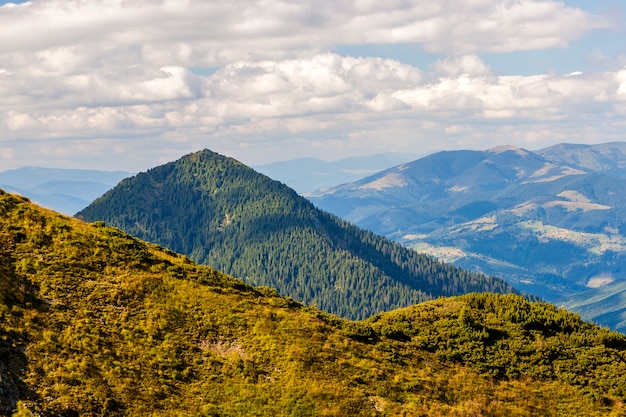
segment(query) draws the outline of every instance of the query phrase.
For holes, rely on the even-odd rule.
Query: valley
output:
[[[610,283],[625,280],[626,262],[626,183],[624,179],[626,144],[615,143],[600,145],[561,145],[533,152],[518,148],[502,146],[486,151],[457,151],[434,154],[384,171],[358,181],[313,193],[309,198],[319,207],[422,252],[474,271],[505,278],[520,291],[538,295],[551,302],[571,306],[586,318],[617,329],[626,329],[626,321],[608,308],[588,310],[581,303],[568,303],[579,294],[589,294]]]

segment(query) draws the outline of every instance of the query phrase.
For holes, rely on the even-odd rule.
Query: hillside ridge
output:
[[[55,416],[144,416],[203,415],[316,416],[475,415],[508,416],[512,415],[595,416],[623,415],[626,396],[626,336],[583,322],[578,316],[544,303],[533,303],[516,295],[476,294],[433,300],[358,322],[342,319],[282,297],[268,287],[253,287],[208,267],[195,264],[186,257],[128,235],[99,221],[91,225],[35,206],[26,199],[0,191],[0,351],[6,360],[0,361],[0,414]]]

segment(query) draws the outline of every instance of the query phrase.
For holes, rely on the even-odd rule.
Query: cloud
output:
[[[61,78],[53,89],[34,86],[41,94],[58,95],[65,106],[36,104],[28,111],[16,111],[0,103],[4,138],[16,138],[26,134],[50,141],[55,138],[101,136],[137,138],[150,136],[165,144],[194,146],[209,135],[224,148],[233,140],[260,144],[271,138],[289,148],[294,139],[315,135],[318,144],[343,138],[346,147],[353,147],[359,140],[363,146],[380,147],[378,137],[387,137],[392,131],[409,143],[411,138],[452,136],[464,143],[478,141],[480,135],[501,138],[507,135],[521,143],[534,143],[550,134],[564,138],[580,124],[602,118],[606,113],[625,116],[624,107],[616,104],[625,99],[626,71],[584,74],[520,76],[495,76],[476,55],[464,56],[443,60],[434,64],[430,73],[393,60],[346,57],[325,52],[308,58],[273,61],[239,61],[225,66],[211,75],[203,77],[191,74],[185,67],[172,66],[151,70],[142,66],[105,78],[107,74],[77,75]],[[10,96],[25,94],[22,81]],[[524,124],[524,135],[507,129]],[[89,105],[79,104],[89,96]]]
[[[615,81],[620,84],[619,85],[617,89],[616,95],[618,100],[625,100],[626,102],[626,67],[621,71],[617,72],[615,75]]]
[[[225,2],[214,1],[148,0],[109,0],[98,2],[79,0],[40,0],[15,7],[0,7],[0,54],[20,52],[35,52],[88,44],[94,55],[121,54],[129,56],[136,55],[145,62],[220,65],[242,59],[273,59],[299,55],[300,51],[312,52],[340,44],[394,43],[405,42],[422,43],[428,51],[447,54],[464,54],[485,51],[497,52],[562,47],[591,30],[610,27],[614,23],[611,19],[566,6],[560,2],[544,0],[490,0],[433,2],[423,0],[383,2],[312,0],[305,1],[271,0],[260,2],[248,0]]]
[[[28,130],[36,126],[35,120],[27,114],[9,111],[6,115],[5,122],[8,129],[13,131],[24,130]]]
[[[491,74],[491,70],[477,55],[464,55],[460,56],[451,57],[439,60],[432,65],[433,69],[438,73],[448,76],[456,76],[464,74],[481,75],[486,75]]]
[[[585,74],[518,76],[493,76],[478,62],[476,56],[468,59],[460,58],[456,61],[469,62],[478,69],[473,73],[468,73],[463,65],[453,66],[459,71],[447,70],[451,60],[435,67],[450,75],[442,77],[435,83],[424,84],[410,89],[398,90],[393,96],[411,105],[415,109],[422,109],[426,111],[449,110],[482,112],[485,117],[497,116],[516,117],[534,120],[551,119],[555,117],[567,118],[611,108],[613,101],[620,97],[620,75],[622,71],[615,73],[610,72]]]
[[[238,0],[233,2],[164,0],[109,0],[98,2],[83,0],[39,0],[18,5],[0,7],[0,92],[11,100],[14,111],[30,111],[32,107],[72,108],[77,106],[128,105],[163,100],[180,100],[196,96],[203,82],[186,70],[192,67],[217,67],[231,72],[230,77],[222,72],[222,80],[239,77],[246,85],[231,84],[231,94],[249,89],[252,96],[264,90],[266,95],[285,86],[314,89],[321,97],[323,87],[334,93],[345,80],[341,73],[327,72],[309,58],[337,45],[346,44],[411,42],[423,44],[426,49],[443,53],[468,54],[440,60],[434,70],[446,76],[483,73],[490,71],[474,53],[480,51],[503,51],[562,46],[589,30],[609,26],[610,20],[553,1],[487,0],[436,2],[422,0],[385,2],[337,1]],[[400,104],[387,93],[375,89],[391,79],[403,79],[381,71],[378,64],[369,61],[350,67],[353,79],[371,87],[370,96],[379,96],[373,108],[396,107]],[[278,68],[270,74],[262,62],[281,62],[294,68]],[[408,71],[415,78],[420,70],[399,66],[388,71]],[[254,69],[264,74],[246,78],[245,71]],[[222,94],[229,94],[227,84],[218,88]],[[318,79],[307,78],[307,71],[312,71]],[[298,66],[299,58],[312,67]],[[325,100],[316,99],[319,106],[326,106]],[[290,72],[290,81],[279,78]],[[343,88],[353,88],[348,82]]]
[[[569,75],[497,76],[481,58],[480,53],[562,47],[593,30],[611,27],[613,19],[547,0],[453,0],[446,2],[396,0],[385,2],[339,0],[335,1],[237,0],[230,2],[186,0],[39,0],[0,8],[0,142],[17,161],[29,153],[68,158],[73,149],[91,155],[106,153],[120,155],[117,162],[138,157],[153,161],[180,152],[208,146],[257,157],[271,149],[293,155],[307,147],[321,156],[338,154],[343,148],[355,151],[388,151],[391,141],[400,150],[416,146],[453,147],[501,140],[535,144],[552,134],[554,138],[619,137],[626,105],[626,71]],[[441,55],[429,66],[418,68],[389,58],[343,56],[329,52],[337,46],[407,43]],[[587,125],[602,120],[604,136],[599,128]],[[192,70],[197,67],[215,69],[204,73]]]
[[[423,78],[421,71],[408,65],[396,61],[377,58],[354,58],[327,53],[314,56],[306,59],[278,61],[248,62],[238,62],[227,66],[209,78],[203,94],[217,110],[219,115],[236,114],[240,117],[249,117],[286,116],[302,114],[338,112],[346,112],[360,109],[372,99],[381,100],[385,93],[390,93],[396,89],[418,84]]]

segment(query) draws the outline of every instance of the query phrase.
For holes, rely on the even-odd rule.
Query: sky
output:
[[[26,2],[0,2],[0,171],[26,166],[141,171],[206,148],[253,165],[310,156],[327,160],[386,152],[419,154],[452,149],[486,149],[505,144],[534,150],[565,142],[594,144],[626,140],[626,0],[566,1],[536,0],[386,0],[234,0],[230,1],[178,0],[33,0]]]

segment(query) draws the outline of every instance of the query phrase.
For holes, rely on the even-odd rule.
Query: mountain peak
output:
[[[382,237],[350,225],[318,209],[290,188],[259,173],[235,160],[207,151],[201,151],[128,179],[76,215],[90,221],[102,220],[129,233],[187,255],[194,260],[243,279],[253,285],[266,285],[277,289],[282,294],[348,318],[363,318],[384,310],[408,305],[443,295],[456,295],[471,291],[513,292],[512,288],[502,280],[477,274],[469,276],[465,271],[440,263]],[[449,276],[452,282],[443,282],[439,276]]]
[[[592,145],[578,144],[562,144],[556,145],[537,151],[537,153],[550,160],[568,165],[587,172],[595,172],[604,174],[619,178],[626,178],[626,142],[612,142],[601,144]]]
[[[487,153],[488,152],[496,154],[507,152],[514,152],[519,155],[521,156],[525,156],[529,155],[529,152],[522,148],[510,145],[500,145],[495,147],[488,149]]]

